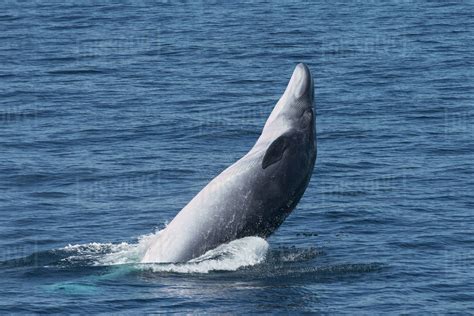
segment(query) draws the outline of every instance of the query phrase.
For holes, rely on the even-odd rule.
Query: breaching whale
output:
[[[251,150],[244,156],[217,176],[194,197],[175,217],[167,226],[154,237],[142,260],[143,263],[158,262],[184,262],[199,256],[223,243],[248,236],[257,236],[266,238],[276,230],[295,207],[304,193],[312,174],[316,158],[315,112],[313,108],[314,94],[313,79],[307,66],[301,62],[296,67],[285,91],[277,103],[266,122],[261,135]]]

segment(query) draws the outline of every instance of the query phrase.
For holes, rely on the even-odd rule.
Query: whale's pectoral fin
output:
[[[269,146],[266,152],[262,161],[262,168],[265,169],[269,166],[279,161],[282,157],[284,152],[287,148],[289,144],[289,137],[286,135],[281,135]]]

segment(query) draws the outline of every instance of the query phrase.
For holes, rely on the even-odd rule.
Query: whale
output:
[[[238,239],[251,236],[267,238],[278,228],[297,205],[304,193],[312,176],[316,158],[316,137],[313,78],[307,65],[299,63],[295,68],[284,92],[276,104],[267,120],[259,137],[249,152],[210,181],[173,219],[168,225],[151,239],[141,261],[143,263],[170,263],[185,262],[198,257],[222,244]]]

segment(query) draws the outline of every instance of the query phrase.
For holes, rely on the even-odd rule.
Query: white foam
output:
[[[121,249],[120,247],[102,257],[97,260],[97,265],[108,265],[131,264],[140,263],[142,259],[150,245],[156,237],[160,233],[145,235],[139,238],[138,243],[134,244],[130,244],[124,243],[127,245]]]
[[[240,239],[229,242],[207,252],[203,255],[197,258],[191,260],[185,263],[175,264],[171,263],[167,264],[160,264],[154,263],[140,265],[144,269],[149,269],[155,272],[195,273],[207,273],[211,271],[234,271],[240,268],[256,265],[264,261],[270,245],[264,239],[257,237],[245,237]]]
[[[141,269],[156,272],[197,273],[207,273],[211,271],[234,271],[240,268],[255,265],[264,261],[270,245],[264,239],[257,237],[246,237],[229,242],[207,252],[201,256],[184,263],[172,263],[160,264],[156,263],[146,264],[142,264],[141,261],[151,243],[160,232],[155,234],[151,234],[140,237],[137,243],[131,244],[124,242],[118,244],[106,243],[95,243],[71,245],[66,246],[62,250],[72,254],[63,260],[67,262],[92,261],[94,265],[101,266],[106,266],[126,264],[132,264]]]

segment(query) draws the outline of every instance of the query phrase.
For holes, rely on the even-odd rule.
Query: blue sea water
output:
[[[239,313],[273,312],[358,313],[472,313],[474,309],[474,171],[473,166],[474,136],[474,5],[472,1],[264,1],[248,2],[200,1],[19,1],[0,1],[0,313],[103,313],[216,312]],[[204,185],[251,148],[298,61],[307,63],[314,75],[317,118],[318,157],[311,183],[297,208],[268,241],[256,238],[235,241],[189,264],[139,265],[144,246]]]

